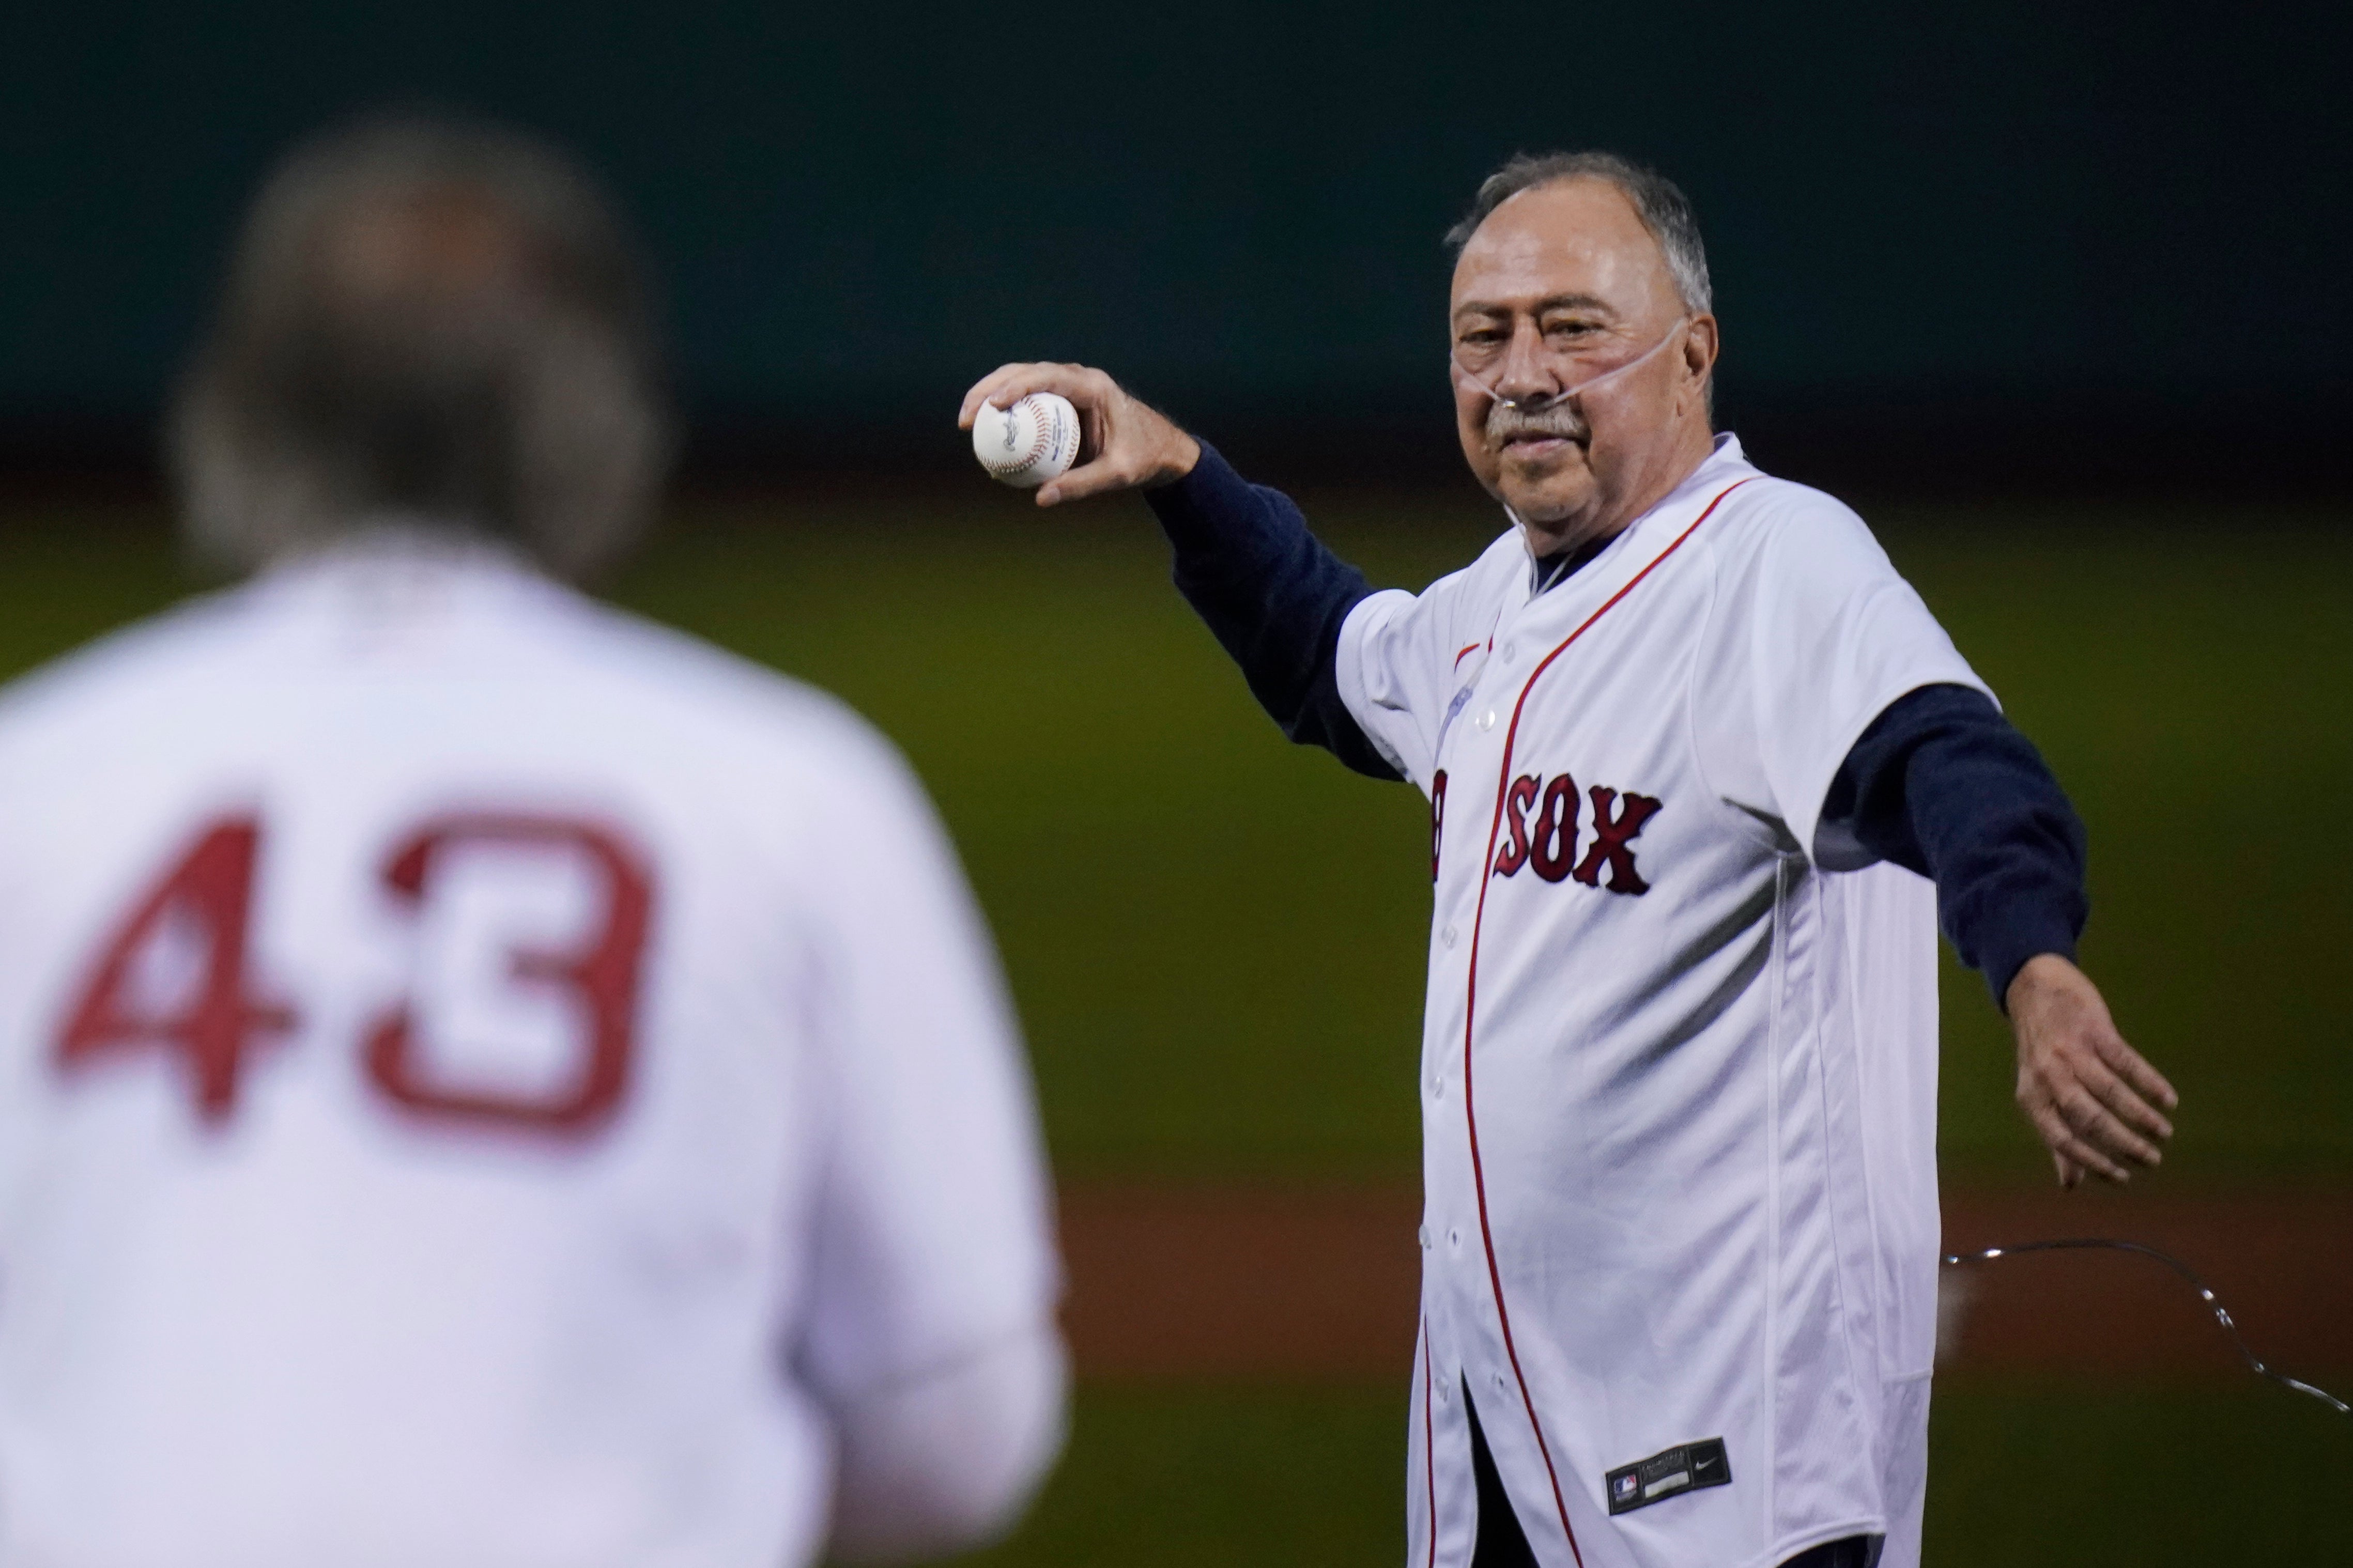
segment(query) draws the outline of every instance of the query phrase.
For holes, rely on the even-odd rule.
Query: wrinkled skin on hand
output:
[[[2032,958],[2010,983],[2006,999],[2018,1047],[2017,1104],[2049,1148],[2061,1186],[2073,1189],[2090,1173],[2119,1184],[2128,1182],[2134,1167],[2155,1168],[2174,1129],[2166,1113],[2178,1107],[2178,1096],[2168,1082],[2121,1037],[2097,988],[2075,965],[2053,953]]]
[[[1082,418],[1082,438],[1078,465],[1037,490],[1038,505],[1050,506],[1116,491],[1172,482],[1190,472],[1199,458],[1199,444],[1163,416],[1128,394],[1104,372],[1082,365],[1060,363],[1011,363],[1000,367],[975,384],[965,395],[959,416],[959,428],[969,430],[984,403],[1001,409],[1033,393],[1052,392],[1070,399]]]

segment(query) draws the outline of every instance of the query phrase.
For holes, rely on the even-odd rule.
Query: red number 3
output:
[[[417,1116],[567,1137],[592,1131],[608,1121],[628,1087],[642,956],[653,899],[653,879],[642,857],[614,829],[580,820],[515,814],[473,814],[438,818],[411,832],[386,858],[381,880],[396,902],[416,915],[429,897],[436,868],[455,848],[501,847],[575,855],[593,869],[603,894],[601,915],[576,944],[561,951],[518,947],[507,955],[507,973],[515,983],[558,988],[574,999],[582,1025],[577,1065],[557,1091],[540,1099],[435,1083],[418,1058],[412,1006],[404,1001],[378,1020],[364,1041],[366,1074],[391,1100]],[[253,879],[263,832],[257,818],[243,815],[210,824],[141,900],[102,949],[57,1039],[56,1063],[69,1075],[126,1048],[162,1047],[183,1055],[202,1120],[224,1122],[234,1110],[244,1060],[255,1042],[295,1028],[295,1012],[259,994],[247,963]]]
[[[509,956],[513,979],[565,987],[585,1006],[587,1037],[580,1067],[568,1091],[543,1101],[437,1087],[423,1079],[412,1057],[414,1025],[409,1006],[400,1005],[370,1033],[365,1053],[370,1077],[393,1100],[417,1112],[465,1121],[511,1123],[562,1134],[591,1129],[610,1115],[626,1089],[641,956],[650,906],[650,879],[640,862],[610,830],[583,823],[525,816],[456,816],[425,826],[396,850],[384,868],[383,880],[396,898],[414,910],[423,903],[437,859],[455,847],[490,845],[571,849],[599,870],[606,893],[603,923],[574,952],[516,949]]]

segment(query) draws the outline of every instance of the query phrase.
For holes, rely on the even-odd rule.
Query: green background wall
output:
[[[1446,434],[1414,418],[1443,399],[1440,236],[1484,171],[1514,149],[1605,144],[1658,163],[1692,189],[1711,237],[1727,334],[1726,410],[1735,420],[1916,405],[1925,420],[1975,409],[2015,424],[2125,403],[2147,417],[2311,425],[2350,404],[2343,268],[2353,164],[2338,78],[2353,47],[2345,8],[1990,3],[1942,8],[1806,5],[807,7],[733,0],[571,5],[408,3],[28,5],[10,15],[0,67],[0,422],[142,419],[184,352],[238,205],[273,154],[303,132],[366,106],[428,101],[512,117],[582,150],[640,217],[670,289],[682,389],[705,426],[931,427],[976,373],[1012,356],[1100,360],[1213,427],[1410,422],[1442,461]]]

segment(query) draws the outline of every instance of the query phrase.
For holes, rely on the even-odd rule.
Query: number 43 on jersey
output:
[[[433,817],[404,834],[379,870],[380,893],[412,923],[423,916],[440,874],[461,851],[489,847],[564,860],[590,878],[597,915],[561,946],[512,945],[502,953],[506,983],[564,996],[573,1037],[561,1081],[541,1093],[438,1080],[420,1043],[417,1007],[407,997],[392,1002],[351,1044],[374,1088],[406,1112],[427,1119],[572,1138],[606,1124],[628,1089],[640,967],[653,899],[653,879],[644,858],[611,827],[582,820],[525,814],[474,813]],[[256,1054],[278,1047],[300,1026],[299,999],[274,994],[255,973],[249,952],[256,868],[265,834],[259,817],[241,814],[209,822],[132,906],[97,953],[57,1036],[54,1062],[67,1078],[126,1053],[160,1052],[177,1058],[202,1121],[217,1126],[234,1115],[243,1076]]]

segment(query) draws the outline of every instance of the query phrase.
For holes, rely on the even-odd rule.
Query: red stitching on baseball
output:
[[[1017,462],[989,465],[989,472],[999,475],[1018,474],[1036,465],[1047,453],[1050,444],[1050,434],[1053,422],[1049,405],[1036,402],[1038,394],[1025,395],[1004,412],[1008,417],[1025,404],[1034,404],[1037,416],[1033,426],[1033,444],[1029,453]]]

